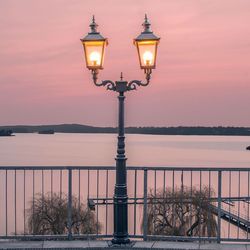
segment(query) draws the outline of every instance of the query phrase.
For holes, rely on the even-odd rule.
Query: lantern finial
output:
[[[93,15],[92,19],[92,23],[89,25],[91,29],[91,33],[97,33],[97,29],[98,25],[95,21],[95,16]]]
[[[146,33],[150,33],[151,32],[150,27],[151,25],[148,19],[147,14],[145,14],[144,24],[143,22],[142,26],[144,27],[144,31],[142,32]]]

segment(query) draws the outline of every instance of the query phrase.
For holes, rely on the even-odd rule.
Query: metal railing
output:
[[[127,167],[128,194],[129,234],[131,238],[140,238],[145,240],[218,241],[216,242],[227,241],[250,242],[250,168],[202,168],[180,167]],[[90,166],[78,167],[45,167],[41,166],[25,167],[6,166],[0,168],[0,239],[66,239],[111,238],[113,231],[113,191],[115,180],[115,168]],[[66,215],[53,215],[52,221],[58,219],[53,225],[60,222],[61,218],[67,222],[63,224],[61,231],[38,231],[37,226],[39,216],[36,212],[40,196],[41,206],[49,213],[54,200],[66,199]],[[90,217],[95,222],[91,227],[83,228],[80,224],[89,223]],[[82,215],[86,217],[84,223]],[[47,204],[49,198],[52,202]]]

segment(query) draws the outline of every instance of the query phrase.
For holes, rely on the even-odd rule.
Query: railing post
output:
[[[143,212],[143,240],[146,241],[147,241],[148,229],[148,222],[147,205],[147,185],[148,187],[147,183],[148,173],[147,169],[144,169],[144,195]]]
[[[218,226],[217,239],[217,243],[220,243],[221,239],[221,203],[222,199],[221,201],[222,184],[222,173],[220,169],[218,172]]]
[[[68,209],[67,207],[68,213],[68,218],[67,222],[68,230],[68,240],[72,240],[72,170],[70,169],[68,169]]]

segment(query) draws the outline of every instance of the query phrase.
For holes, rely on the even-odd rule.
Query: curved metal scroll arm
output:
[[[129,91],[138,89],[137,88],[137,86],[147,86],[149,84],[151,77],[152,69],[145,69],[144,72],[146,76],[145,79],[146,77],[146,82],[143,82],[139,80],[132,80],[128,83],[127,90]]]
[[[99,87],[100,86],[106,86],[106,89],[109,90],[116,91],[116,87],[114,82],[110,80],[104,80],[99,83],[97,82],[98,78],[98,72],[99,74],[98,70],[94,70],[96,69],[92,70],[92,76],[94,84]]]

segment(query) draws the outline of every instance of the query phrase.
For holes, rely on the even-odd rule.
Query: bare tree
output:
[[[214,193],[210,188],[210,192],[207,187],[203,187],[203,190],[198,190],[195,188],[190,189],[190,188],[182,186],[181,188],[175,188],[174,192],[171,188],[157,190],[156,194],[151,190],[149,194],[148,207],[148,217],[147,221],[148,227],[148,234],[153,235],[183,236],[207,236],[212,237],[217,235],[217,226],[216,219],[212,212],[211,206],[212,204],[208,197]]]
[[[27,221],[29,233],[37,235],[48,234],[66,234],[68,230],[67,220],[68,214],[67,210],[68,206],[68,200],[66,194],[62,194],[60,195],[56,193],[48,193],[44,195],[39,193],[35,195],[34,200],[30,200],[30,207],[27,209],[28,221]],[[83,203],[79,203],[77,197],[73,196],[72,199],[72,233],[90,234],[94,234],[101,230],[101,226],[99,222],[97,222],[94,212],[87,209]]]

